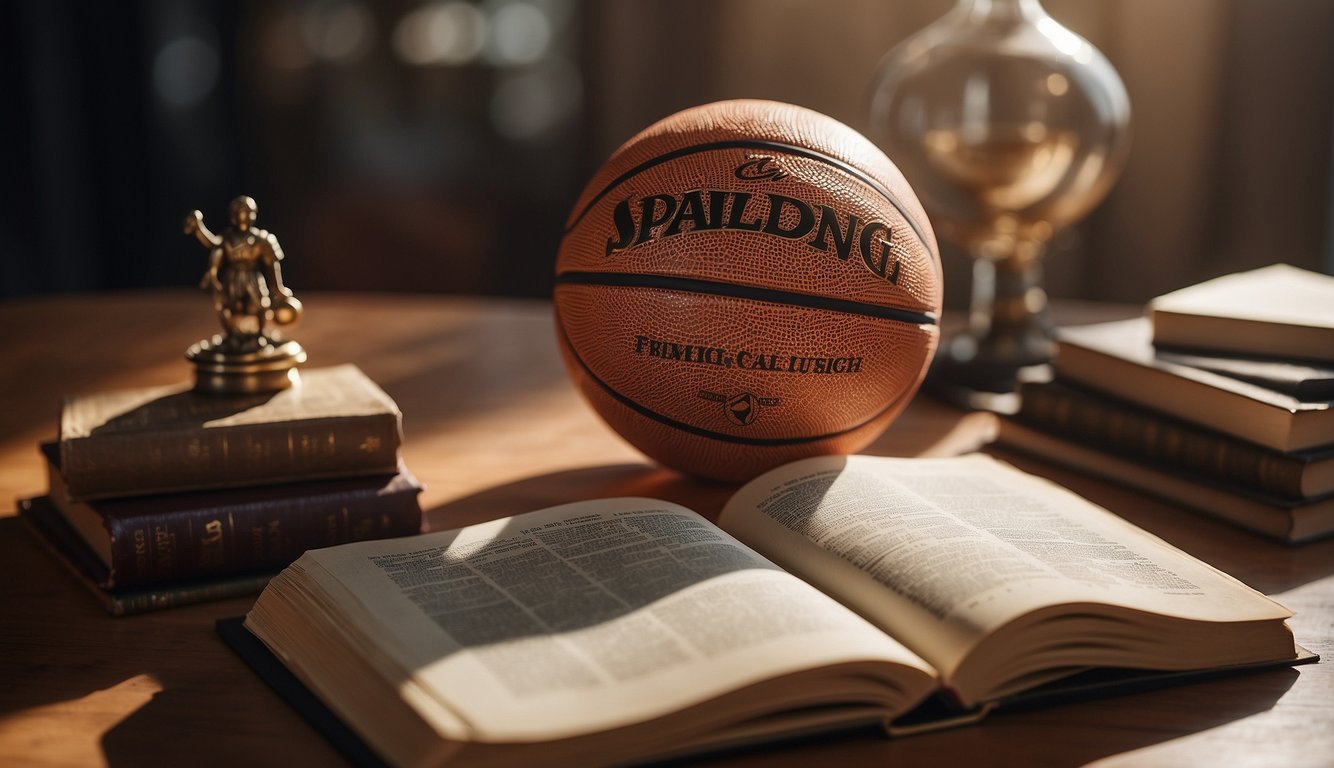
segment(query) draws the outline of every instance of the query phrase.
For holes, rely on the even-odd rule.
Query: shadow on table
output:
[[[783,746],[781,752],[770,748],[750,749],[689,762],[693,765],[744,768],[779,765],[967,765],[973,767],[1039,765],[1081,765],[1207,731],[1271,709],[1303,673],[1295,669],[1282,669],[1151,692],[1012,713],[997,713],[977,725],[888,740],[872,729],[844,735],[811,737]]]
[[[109,616],[92,596],[39,546],[17,517],[0,519],[0,554],[7,576],[0,584],[0,721],[33,737],[34,744],[67,741],[56,753],[82,763],[100,747],[110,765],[242,765],[259,759],[263,764],[279,764],[289,757],[297,764],[336,764],[336,753],[307,730],[298,717],[260,684],[213,634],[215,619],[245,613],[255,598],[246,597],[118,618]],[[264,755],[255,754],[256,745],[264,746]]]
[[[611,465],[574,469],[529,478],[490,488],[445,503],[424,512],[431,531],[444,530],[576,501],[616,497],[645,497],[671,501],[693,510],[711,520],[716,520],[719,511],[736,486],[693,479],[674,471],[646,463]]]

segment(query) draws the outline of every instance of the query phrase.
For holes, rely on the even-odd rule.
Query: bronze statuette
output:
[[[194,235],[209,252],[208,267],[199,287],[212,290],[215,310],[225,332],[194,344],[185,355],[196,366],[196,391],[214,394],[234,394],[270,391],[288,388],[299,380],[296,367],[307,359],[304,349],[295,340],[283,340],[278,326],[291,326],[299,320],[303,306],[282,282],[280,264],[284,255],[274,234],[254,226],[257,215],[257,203],[246,195],[230,202],[230,224],[217,235],[204,226],[202,213],[195,209],[184,221],[184,233]]]

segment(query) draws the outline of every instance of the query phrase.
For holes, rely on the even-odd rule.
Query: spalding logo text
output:
[[[861,260],[874,275],[897,285],[901,266],[892,244],[894,231],[888,224],[873,221],[864,223],[855,215],[842,216],[828,205],[814,205],[793,197],[773,193],[727,190],[695,189],[677,195],[666,193],[648,195],[637,200],[622,199],[611,212],[616,234],[607,239],[605,255],[620,254],[650,240],[661,240],[694,231],[733,230],[758,232],[791,240],[802,240],[813,250],[828,252],[832,249],[840,260],[848,261],[856,245]],[[737,174],[764,172],[764,177],[748,176],[743,178],[776,178],[769,174],[777,169],[768,158],[751,158],[737,168]]]

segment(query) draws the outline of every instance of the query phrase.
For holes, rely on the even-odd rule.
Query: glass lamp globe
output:
[[[1060,228],[1078,221],[1102,200],[1122,168],[1129,147],[1130,105],[1124,86],[1112,66],[1091,44],[1053,20],[1037,0],[960,0],[949,13],[891,50],[879,64],[870,97],[871,135],[902,170],[942,236],[966,248],[974,262],[968,331],[943,348],[936,375],[977,392],[1010,392],[1024,369],[1048,363],[1054,351],[1050,314],[1043,285],[1042,259],[1046,243]]]

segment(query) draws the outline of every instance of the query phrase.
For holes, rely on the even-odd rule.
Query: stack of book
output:
[[[272,575],[309,549],[356,541],[421,533],[420,485],[400,460],[401,414],[392,400],[354,365],[308,370],[299,386],[278,392],[232,397],[203,396],[183,386],[100,393],[68,399],[62,409],[59,440],[40,447],[48,464],[48,495],[20,501],[20,514],[36,537],[92,591],[112,614],[120,615],[257,592]]]
[[[1060,329],[1054,379],[1022,385],[1020,412],[1001,422],[1000,443],[1143,490],[1289,543],[1300,543],[1334,532],[1334,278],[1281,264],[1207,281],[1155,299],[1143,318]]]

